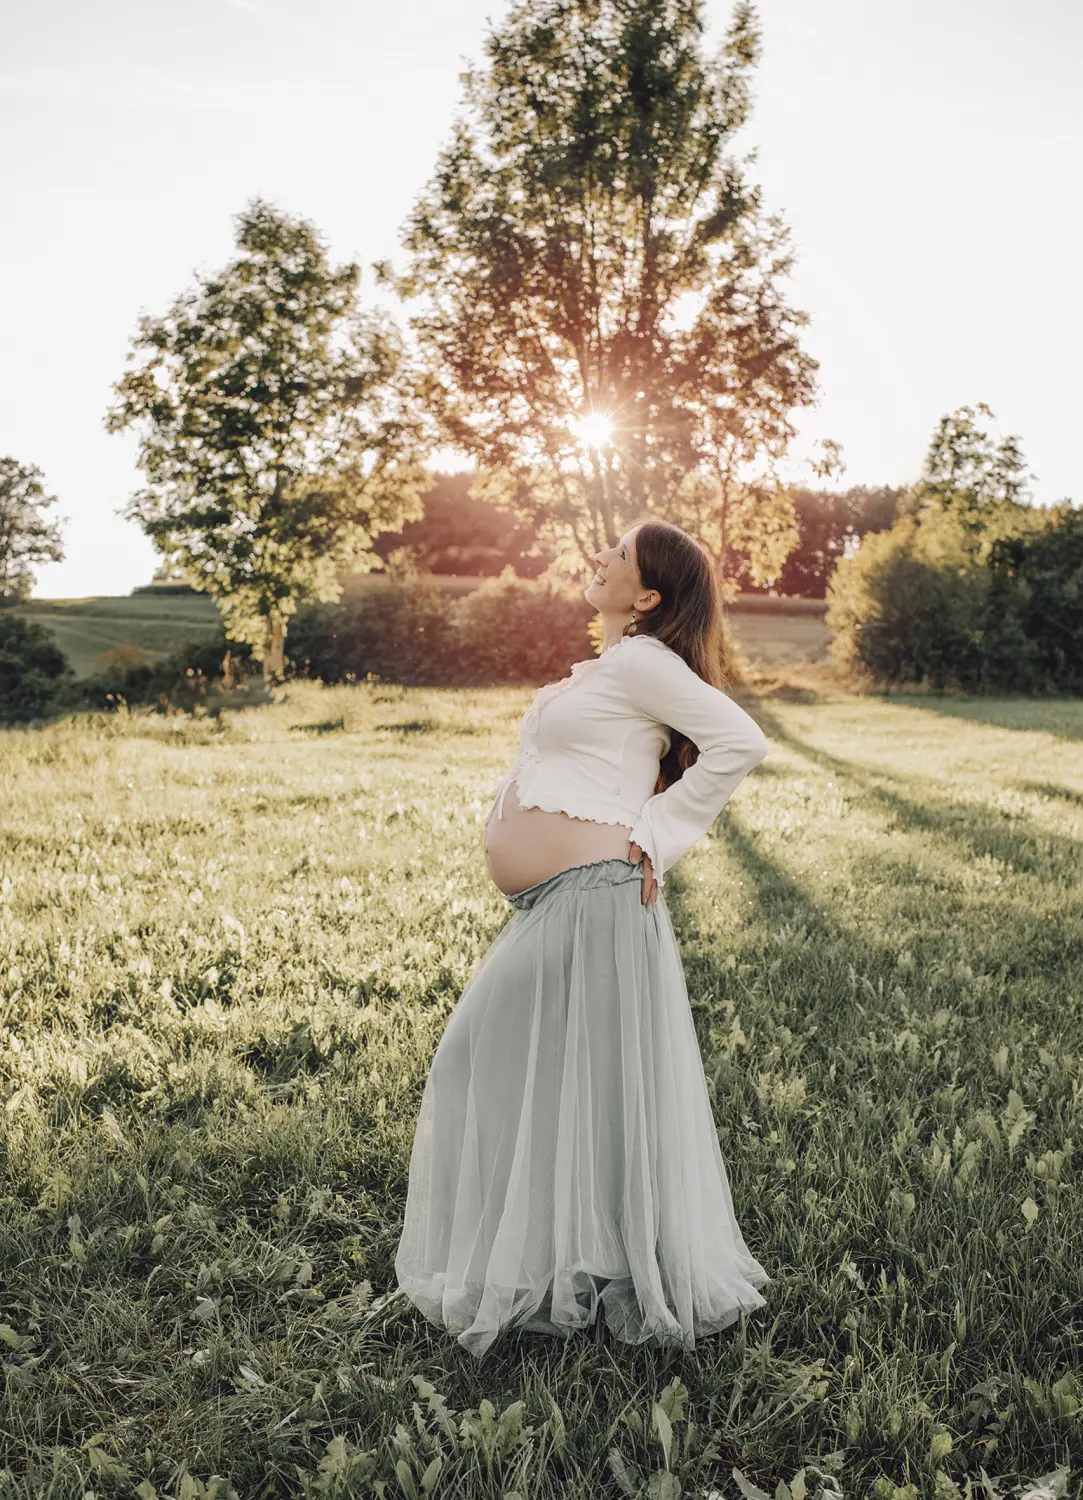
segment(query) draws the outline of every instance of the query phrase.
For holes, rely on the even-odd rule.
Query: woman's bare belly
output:
[[[504,894],[514,894],[569,867],[607,858],[629,858],[631,827],[576,818],[564,813],[521,807],[518,802],[516,782],[512,781],[504,796],[503,818],[496,818],[496,800],[485,824],[485,858],[490,877]]]

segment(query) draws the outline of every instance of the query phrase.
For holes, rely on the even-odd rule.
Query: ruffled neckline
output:
[[[647,640],[667,651],[673,650],[656,637],[648,634],[641,635],[622,635],[619,639],[596,656],[572,664],[569,676],[550,686],[560,686],[564,683],[569,683],[586,671],[615,656],[620,649],[632,641]]]
[[[520,725],[520,763],[525,759],[538,759],[536,738],[540,711],[543,706],[570,688],[618,653],[621,647],[634,640],[647,639],[667,651],[672,650],[656,637],[650,636],[623,635],[619,640],[595,657],[587,658],[573,664],[567,676],[540,689],[524,715]]]
[[[601,654],[573,663],[567,676],[540,689],[535,702],[544,701],[570,686],[579,679],[588,674],[616,655],[622,647],[632,641],[641,639],[650,640],[656,645],[667,651],[671,649],[655,637],[647,635],[643,636],[624,635],[619,640],[603,650]]]
[[[637,637],[625,635],[602,651],[599,655],[581,660],[571,665],[569,676],[560,681],[569,682],[586,672],[595,668],[603,662],[615,656],[621,647]]]

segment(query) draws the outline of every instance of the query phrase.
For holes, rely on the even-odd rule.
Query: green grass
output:
[[[1083,1466],[1083,1245],[1078,1146],[1083,1119],[1083,705],[844,697],[750,703],[772,746],[715,829],[667,875],[666,896],[677,931],[738,1216],[750,1247],[775,1278],[765,1310],[685,1354],[531,1336],[498,1341],[480,1366],[396,1292],[393,1268],[416,1110],[432,1053],[465,982],[512,912],[486,876],[480,844],[489,791],[508,763],[529,689],[468,692],[300,686],[272,706],[201,718],[119,717],[0,737],[6,839],[0,850],[0,1471],[0,1495],[200,1496],[355,1496],[429,1494],[483,1500],[620,1497],[651,1475],[649,1497],[738,1496],[733,1468],[771,1493],[803,1470],[807,1494],[904,1499],[1011,1495],[1025,1478]]]

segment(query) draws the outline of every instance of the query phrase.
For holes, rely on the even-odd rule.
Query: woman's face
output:
[[[648,609],[652,601],[648,599],[638,569],[634,545],[637,528],[631,528],[614,547],[601,550],[594,555],[599,570],[584,594],[587,600],[606,613],[631,615],[634,605]]]

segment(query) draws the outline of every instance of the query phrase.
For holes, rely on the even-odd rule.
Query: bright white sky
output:
[[[361,262],[365,298],[375,299],[371,262],[384,256],[405,263],[397,232],[430,173],[460,99],[459,72],[506,10],[503,0],[130,0],[12,0],[0,10],[0,267],[6,289],[0,385],[0,452],[39,465],[66,518],[67,561],[39,571],[39,597],[121,593],[149,579],[157,558],[139,530],[115,513],[139,480],[131,435],[109,437],[101,423],[140,311],[162,312],[199,269],[214,270],[232,255],[232,217],[257,193],[316,222],[336,259]],[[797,257],[789,301],[811,314],[804,345],[820,362],[820,406],[801,414],[799,461],[819,436],[841,441],[847,466],[840,483],[903,483],[916,477],[938,417],[962,404],[989,403],[1003,433],[1019,433],[1038,501],[1083,500],[1078,251],[1083,232],[1083,89],[1083,9],[1078,0],[910,0],[904,7],[851,0],[761,0],[764,52],[742,149],[757,147],[765,202],[791,225]],[[710,42],[725,28],[730,4],[706,0]]]

